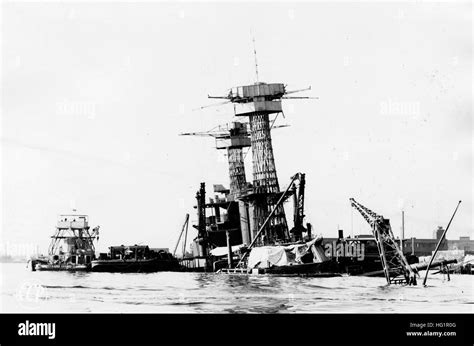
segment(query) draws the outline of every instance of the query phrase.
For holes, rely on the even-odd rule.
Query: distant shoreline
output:
[[[9,258],[2,258],[1,260],[0,258],[0,263],[24,263],[28,262],[28,259]]]

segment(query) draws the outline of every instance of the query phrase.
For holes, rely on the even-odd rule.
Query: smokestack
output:
[[[250,236],[249,230],[250,228],[249,217],[249,213],[247,205],[243,201],[239,200],[238,202],[240,219],[240,223],[242,239],[242,243],[245,244],[249,245],[251,241]]]
[[[338,237],[341,241],[343,238],[343,230],[341,229],[339,230],[338,231]]]

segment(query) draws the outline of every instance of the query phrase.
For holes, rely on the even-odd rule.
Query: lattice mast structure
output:
[[[245,190],[247,185],[244,160],[243,148],[251,146],[249,134],[246,123],[238,122],[232,122],[223,126],[219,126],[214,130],[203,132],[195,132],[181,133],[182,136],[194,136],[211,137],[215,138],[216,144],[216,149],[221,150],[226,150],[228,159],[230,186],[230,194],[236,198],[240,196]]]
[[[250,223],[252,238],[256,236],[259,229],[281,195],[276,169],[273,151],[271,134],[270,115],[282,113],[282,106],[281,99],[286,98],[310,98],[308,97],[284,97],[287,94],[310,89],[306,89],[287,92],[284,83],[254,83],[256,84],[232,88],[226,96],[208,96],[212,98],[228,99],[233,104],[235,116],[240,117],[249,117],[250,139],[252,151],[253,175],[253,191],[242,198],[249,203]],[[282,241],[288,241],[290,237],[287,222],[283,205],[279,205],[273,218],[267,227],[262,243],[272,243]]]
[[[212,130],[203,132],[194,132],[182,133],[179,135],[188,136],[194,136],[211,137],[215,138],[216,145],[216,149],[221,150],[225,149],[227,151],[229,175],[230,187],[230,194],[234,200],[238,202],[239,206],[240,222],[243,243],[248,245],[252,240],[249,231],[248,207],[244,200],[249,188],[246,178],[245,167],[245,161],[244,148],[251,147],[251,143],[250,134],[248,130],[248,123],[234,121],[223,126],[221,125]],[[290,125],[274,125],[271,129],[286,127]]]
[[[243,148],[251,146],[249,134],[246,123],[237,122],[233,122],[225,126],[219,126],[215,131],[182,133],[181,135],[196,136],[209,136],[215,138],[217,150],[227,150],[230,185],[230,193],[233,199],[239,203],[240,223],[243,243],[250,244],[250,236],[248,226],[247,210],[244,202],[238,199],[246,193],[247,185],[244,159]]]
[[[355,208],[364,218],[370,225],[376,242],[385,277],[389,285],[393,283],[398,284],[416,285],[416,276],[414,272],[396,241],[392,231],[389,219],[387,219],[359,203],[352,198],[350,198],[351,206]]]

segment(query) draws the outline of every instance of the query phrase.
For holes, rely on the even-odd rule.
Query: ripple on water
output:
[[[474,312],[474,280],[472,276],[453,275],[450,282],[443,281],[435,276],[429,278],[429,287],[386,286],[384,278],[349,277],[327,278],[311,278],[256,276],[232,276],[208,273],[170,273],[138,274],[84,273],[80,275],[58,272],[36,272],[26,271],[21,264],[0,264],[2,275],[9,278],[2,283],[1,297],[3,312],[18,312],[18,293],[26,293],[25,287],[43,287],[40,298],[45,303],[40,306],[43,311],[66,312],[143,312],[182,312],[277,313],[300,312],[308,313],[335,312]]]

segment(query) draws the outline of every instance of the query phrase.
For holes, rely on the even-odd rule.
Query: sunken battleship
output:
[[[305,174],[298,172],[293,175],[286,189],[282,192],[277,174],[273,152],[271,132],[278,115],[283,113],[282,99],[312,99],[308,96],[292,96],[292,94],[310,89],[288,91],[283,83],[257,83],[230,89],[226,96],[208,97],[228,100],[234,107],[234,115],[243,120],[231,123],[217,131],[205,133],[186,133],[182,135],[207,135],[215,138],[217,150],[227,150],[230,189],[226,189],[221,185],[214,185],[215,198],[206,199],[205,183],[201,183],[200,190],[196,193],[198,222],[194,227],[199,233],[192,243],[192,256],[184,256],[181,261],[187,268],[198,270],[232,273],[299,274],[329,276],[337,276],[341,274],[336,264],[325,256],[322,246],[322,237],[314,237],[310,223],[304,224]],[[243,148],[250,148],[252,152],[253,179],[251,183],[246,180]],[[289,228],[283,204],[293,198],[293,227]]]
[[[323,247],[323,237],[315,235],[310,224],[305,222],[304,206],[306,178],[305,173],[297,172],[291,178],[285,190],[280,189],[273,152],[271,133],[278,115],[283,114],[282,99],[310,99],[314,97],[292,95],[312,88],[289,91],[283,83],[258,83],[232,88],[223,96],[207,96],[214,99],[224,99],[233,105],[235,118],[241,119],[207,132],[184,133],[180,135],[210,136],[215,139],[216,149],[227,151],[230,189],[218,184],[213,186],[214,197],[206,199],[206,183],[201,183],[196,195],[197,224],[193,225],[198,234],[191,242],[192,253],[185,252],[189,218],[188,213],[174,252],[183,238],[183,254],[179,261],[187,271],[211,271],[227,275],[271,274],[275,275],[325,277],[349,275],[385,276],[387,283],[416,285],[417,272],[430,266],[417,264],[415,259],[406,257],[394,237],[389,220],[351,198],[349,203],[367,222],[373,234],[367,238],[344,239],[341,234],[336,245],[346,249],[368,249],[362,261],[355,250],[341,259],[327,256]],[[252,182],[248,182],[245,171],[244,148],[252,151]],[[293,226],[289,227],[283,203],[291,201],[293,206]],[[429,265],[445,268],[451,261],[438,261]]]
[[[241,263],[249,253],[249,261],[261,257],[258,265],[263,271],[271,270],[271,258],[280,258],[280,264],[289,265],[297,260],[302,261],[314,255],[319,259],[318,268],[323,268],[324,257],[315,248],[321,244],[311,239],[311,225],[303,226],[305,174],[300,173],[294,174],[286,191],[281,191],[274,160],[271,136],[271,130],[277,116],[282,113],[282,98],[310,98],[308,97],[293,97],[288,95],[303,90],[287,91],[283,83],[257,83],[231,89],[226,96],[210,96],[210,98],[226,99],[234,105],[235,116],[244,119],[238,122],[234,122],[207,134],[215,138],[217,150],[226,150],[228,161],[230,188],[226,189],[221,185],[214,185],[215,198],[206,199],[206,190],[204,182],[196,194],[198,222],[194,227],[199,233],[192,243],[192,255],[182,259],[183,265],[191,269],[210,271],[229,269]],[[295,204],[294,227],[289,229],[283,204],[293,194]],[[252,148],[253,178],[252,183],[247,182],[244,161],[244,148]],[[314,267],[314,258],[311,258],[308,264]],[[216,259],[223,255],[227,254],[227,259]],[[196,135],[200,133],[188,133],[184,135]],[[295,256],[286,256],[292,252]],[[293,247],[288,251],[283,249]],[[248,117],[248,122],[243,121]]]

